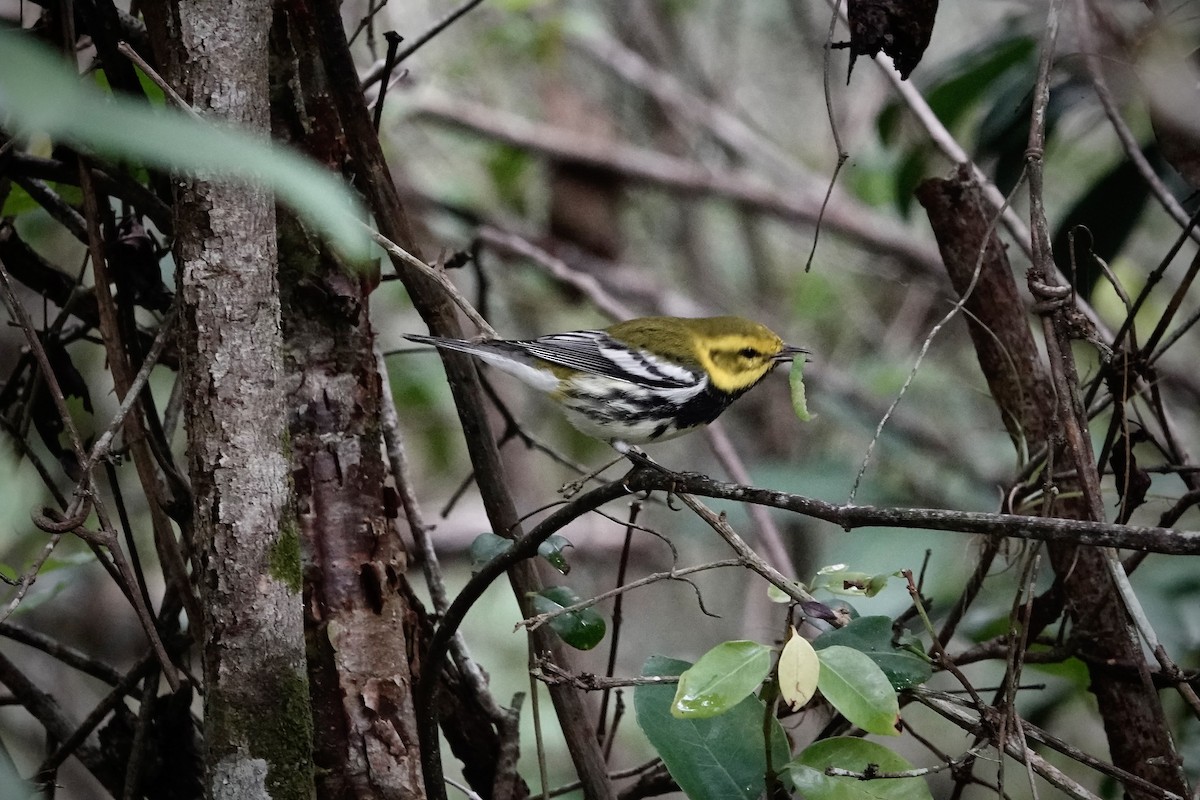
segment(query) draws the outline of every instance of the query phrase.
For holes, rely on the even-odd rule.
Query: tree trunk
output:
[[[465,354],[441,353],[457,408],[483,502],[495,532],[510,536],[520,535],[521,527],[495,442],[490,430],[474,363]],[[356,176],[356,185],[365,196],[382,234],[415,252],[407,217],[391,179],[361,93],[335,93]],[[569,685],[555,685],[548,688],[571,756],[583,784],[582,792],[587,800],[608,800],[616,795],[580,689]],[[354,85],[358,83],[335,0],[311,0],[323,58],[330,80],[337,85]],[[436,336],[461,336],[456,311],[446,295],[427,278],[400,262],[396,269],[415,306]],[[564,645],[549,628],[543,627],[531,632],[534,649],[560,665],[572,663]],[[533,565],[518,564],[509,572],[519,603],[527,610],[528,596],[543,588]],[[431,756],[424,763],[427,794],[445,796],[439,760]],[[428,731],[429,718],[417,720],[428,732],[427,746],[437,748],[436,730]],[[424,664],[422,669],[440,669],[440,664]],[[417,708],[418,715],[431,710]]]
[[[273,196],[260,188],[188,179],[178,184],[175,254],[181,309],[180,339],[184,361],[189,468],[194,495],[195,542],[204,615],[203,661],[205,684],[206,796],[212,798],[308,798],[312,796],[312,734],[301,609],[300,549],[295,521],[290,517],[281,362],[280,310],[276,274],[276,238]],[[267,50],[270,4],[192,0],[186,3],[148,4],[145,10],[160,64],[178,92],[200,112],[265,132],[269,129]]]
[[[405,800],[424,797],[412,696],[412,659],[418,610],[412,606],[406,581],[407,555],[395,524],[397,502],[389,501],[381,433],[381,384],[374,354],[374,333],[368,316],[369,294],[378,282],[378,270],[347,265],[305,231],[292,215],[281,209],[279,242],[292,470],[305,569],[305,623],[316,735],[315,757],[318,797]],[[336,170],[347,158],[345,138],[330,91],[359,92],[358,86],[333,87],[326,79],[315,46],[310,14],[301,0],[279,2],[271,37],[273,132]]]
[[[1032,453],[1049,447],[1055,464],[1064,461],[1056,419],[1054,390],[1030,330],[1009,263],[998,238],[990,230],[978,188],[964,168],[951,180],[926,180],[917,191],[918,199],[927,210],[955,290],[967,294],[968,324],[982,370],[1014,444]],[[1072,622],[1070,644],[1087,665],[1114,764],[1171,792],[1188,793],[1159,697],[1150,681],[1139,642],[1131,636],[1126,613],[1106,569],[1100,549],[1050,543],[1047,551],[1063,593],[1047,595],[1066,602],[1045,618],[1047,623],[1065,610]],[[1051,512],[1061,518],[1088,519],[1089,514],[1076,486],[1063,486]],[[1135,669],[1143,680],[1132,680],[1111,665]],[[1138,798],[1153,796],[1129,786],[1129,796]],[[1029,631],[1031,642],[1038,631]]]

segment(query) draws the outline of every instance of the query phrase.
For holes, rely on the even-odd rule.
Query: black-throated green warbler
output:
[[[583,433],[606,442],[623,454],[637,449],[632,446],[672,438],[714,421],[733,401],[756,385],[779,364],[809,351],[785,344],[778,335],[759,323],[732,316],[703,318],[650,317],[625,321],[602,330],[587,330],[548,335],[529,340],[462,340],[406,334],[410,340],[470,354],[547,393],[563,406],[570,422]]]

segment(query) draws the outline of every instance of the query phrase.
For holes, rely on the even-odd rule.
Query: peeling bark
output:
[[[375,363],[374,334],[368,316],[369,294],[378,282],[378,274],[347,266],[308,234],[292,216],[281,209],[279,237],[287,395],[297,526],[303,551],[305,624],[316,736],[314,756],[319,797],[401,800],[424,797],[412,696],[413,639],[419,613],[406,584],[407,556],[395,523],[397,502],[389,497],[380,423],[382,387]],[[315,55],[309,17],[304,2],[279,2],[271,36],[273,129],[277,138],[288,140],[336,171],[346,159],[346,143],[328,82]],[[335,89],[358,92],[357,85]]]

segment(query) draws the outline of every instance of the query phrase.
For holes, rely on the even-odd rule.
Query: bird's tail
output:
[[[501,340],[481,341],[475,342],[458,339],[408,334],[404,334],[405,338],[411,341],[428,344],[441,348],[463,352],[476,357],[493,366],[518,378],[528,384],[546,392],[554,391],[558,386],[559,380],[550,370],[536,366],[536,361],[519,345]]]
[[[410,334],[403,334],[404,338],[417,343],[429,344],[436,347],[460,351],[478,356],[492,352],[493,348],[489,347],[487,343],[474,342],[458,339]]]

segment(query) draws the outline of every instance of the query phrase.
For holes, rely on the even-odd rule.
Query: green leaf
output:
[[[767,767],[763,728],[766,711],[763,702],[750,695],[726,713],[717,717],[679,719],[672,714],[674,687],[667,685],[636,686],[634,699],[637,723],[664,762],[671,775],[690,800],[757,800],[765,790],[764,777]],[[651,656],[642,669],[642,676],[678,676],[688,669],[689,663],[660,656]],[[787,739],[777,719],[770,718],[771,765],[777,770],[789,759]]]
[[[807,407],[805,386],[803,380],[803,359],[799,358],[791,364],[789,381],[793,408],[798,419],[805,422],[810,421],[813,417]]]
[[[509,549],[512,544],[512,540],[498,535],[492,532],[484,532],[476,537],[470,545],[469,550],[472,571],[476,572],[493,559]]]
[[[873,575],[863,572],[850,571],[845,564],[836,564],[820,568],[810,584],[810,591],[822,588],[832,593],[850,596],[860,596],[873,597],[885,588],[889,578],[898,573],[885,573]]]
[[[797,792],[807,800],[933,800],[925,779],[920,777],[861,780],[855,777],[825,775],[825,769],[835,767],[859,773],[881,772],[896,773],[913,769],[912,765],[905,759],[882,745],[862,739],[849,737],[835,737],[817,742],[807,748],[787,765],[786,773],[793,783]]]
[[[565,549],[574,545],[567,539],[559,534],[551,534],[538,548],[537,553],[563,575],[567,575],[570,571],[570,566],[563,553]]]
[[[680,718],[706,718],[725,713],[759,688],[769,672],[771,648],[752,641],[728,641],[716,646],[703,655],[696,664],[681,675],[671,710],[672,714]]]
[[[1026,64],[1035,54],[1036,40],[1021,33],[1008,38],[998,40],[989,46],[969,50],[953,63],[946,65],[945,73],[951,77],[928,91],[926,95],[931,108],[946,127],[951,128],[971,110],[977,100],[986,93],[995,81],[1011,69]]]
[[[97,563],[94,554],[87,550],[79,550],[78,552],[62,553],[60,549],[55,555],[45,560],[38,573],[39,578],[62,569],[72,569],[91,565]]]
[[[176,173],[262,184],[318,229],[351,260],[363,260],[371,253],[371,243],[360,221],[366,213],[338,177],[297,154],[258,135],[228,126],[191,118],[173,110],[156,109],[143,102],[105,94],[90,82],[86,83],[60,59],[21,33],[0,32],[0,113],[12,132],[23,135],[41,133],[84,150],[119,159],[128,159]]]
[[[766,592],[768,600],[773,603],[780,604],[785,604],[793,602],[793,597],[774,584],[768,584]],[[809,590],[803,584],[797,581],[790,581],[791,586],[806,592]]]
[[[594,647],[603,639],[606,632],[606,624],[602,616],[591,607],[557,616],[550,620],[549,625],[567,644],[581,650],[588,650]],[[534,609],[538,614],[555,612],[580,602],[581,598],[569,587],[560,586],[547,588],[531,596]]]
[[[909,647],[897,646],[893,640],[892,620],[885,616],[867,616],[853,620],[843,628],[826,631],[813,641],[813,647],[818,650],[837,645],[850,647],[864,653],[882,669],[893,689],[898,691],[922,684],[930,678],[932,669],[927,659]],[[911,647],[919,647],[919,642],[913,638]]]
[[[38,572],[34,585],[15,610],[14,614],[24,614],[30,612],[55,599],[65,590],[79,581],[78,571],[91,568],[97,564],[95,554],[85,549],[74,552],[66,552],[60,547],[53,556],[45,561]]]
[[[826,699],[853,724],[869,732],[884,735],[899,735],[896,727],[899,717],[899,707],[896,695],[887,677],[878,665],[866,654],[847,646],[833,645],[818,651],[821,667],[818,687]]]
[[[1082,297],[1091,300],[1093,291],[1103,278],[1103,272],[1089,251],[1108,265],[1116,259],[1134,230],[1149,197],[1149,187],[1132,161],[1123,158],[1093,184],[1075,201],[1059,224],[1052,241],[1052,252],[1057,263],[1074,265],[1074,285]],[[1155,145],[1142,150],[1148,162],[1160,170],[1164,165]],[[1072,261],[1070,242],[1071,232],[1077,226],[1085,226],[1088,234],[1076,234],[1076,260]],[[1115,214],[1114,205],[1121,210]]]
[[[903,215],[907,216],[911,209],[915,196],[915,192],[918,185],[929,176],[928,155],[924,148],[913,148],[900,162],[898,166],[894,171],[894,194],[897,206]]]
[[[42,205],[19,186],[13,185],[9,195],[0,211],[0,217],[14,217],[41,209]],[[48,186],[66,203],[76,206],[82,204],[82,191],[76,186],[54,182],[48,182]]]
[[[997,40],[982,48],[969,49],[939,70],[947,78],[940,82],[933,82],[925,94],[932,109],[945,126],[951,128],[969,113],[984,95],[996,93],[994,85],[1017,67],[1026,67],[1036,53],[1036,40],[1024,34],[1015,34],[1007,38]],[[893,101],[883,108],[876,118],[876,127],[882,143],[894,144],[903,130],[903,123],[907,110],[901,101]]]

